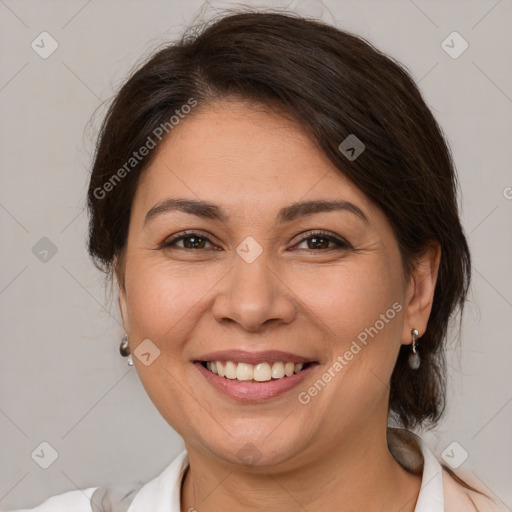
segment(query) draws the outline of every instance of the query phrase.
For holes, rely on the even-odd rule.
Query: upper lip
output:
[[[273,363],[276,362],[287,362],[300,363],[313,362],[315,361],[292,353],[274,350],[255,352],[251,352],[240,350],[228,350],[226,351],[217,351],[204,354],[198,357],[195,361],[231,361],[234,363],[238,363],[257,364],[265,362]]]

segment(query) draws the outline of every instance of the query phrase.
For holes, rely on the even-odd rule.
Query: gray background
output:
[[[86,253],[87,216],[84,210],[86,188],[94,141],[105,107],[100,105],[119,87],[132,65],[158,45],[175,37],[196,16],[201,1],[26,1],[0,0],[1,75],[0,79],[1,137],[0,214],[2,263],[0,267],[1,346],[0,397],[0,505],[4,508],[35,506],[48,496],[104,483],[146,481],[157,475],[184,448],[181,439],[163,420],[146,395],[135,372],[117,352],[122,333],[116,294],[105,291],[102,275],[93,266]],[[512,1],[508,0],[450,1],[400,0],[388,1],[289,2],[290,6],[359,34],[407,66],[445,132],[452,149],[462,188],[462,213],[474,260],[474,279],[462,331],[462,345],[449,341],[449,405],[446,418],[435,431],[421,434],[439,458],[454,440],[448,452],[454,460],[470,454],[459,470],[471,473],[512,510],[512,374],[511,369],[512,265],[512,177],[511,173],[512,75],[510,66]],[[43,30],[49,32],[60,46],[51,56],[43,60],[30,46]],[[455,30],[470,44],[467,50],[455,60],[446,53],[440,43]],[[45,440],[58,452],[58,459],[47,469],[42,469],[30,455]],[[32,250],[43,236],[49,238],[58,250],[54,256]],[[213,2],[204,15],[230,3]]]

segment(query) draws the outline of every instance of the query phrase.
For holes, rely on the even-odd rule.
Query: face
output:
[[[120,304],[135,366],[148,395],[167,422],[183,437],[188,448],[233,463],[251,459],[254,465],[287,465],[321,457],[365,432],[386,426],[388,410],[389,381],[401,343],[409,343],[412,326],[423,332],[429,312],[428,298],[421,308],[417,303],[414,282],[404,278],[398,245],[386,217],[366,196],[334,167],[297,125],[269,111],[226,99],[185,118],[162,143],[151,166],[144,172],[133,202],[123,270],[125,289],[120,291]],[[216,206],[197,211],[171,208],[170,199],[208,202]],[[338,201],[340,208],[332,210],[297,207],[297,202]],[[200,361],[220,360],[224,371],[238,375],[236,380],[212,372]]]

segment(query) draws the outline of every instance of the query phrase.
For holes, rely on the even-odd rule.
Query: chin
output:
[[[250,435],[242,430],[240,435],[234,435],[216,443],[210,438],[204,442],[209,452],[228,463],[256,468],[273,467],[285,464],[292,459],[303,452],[311,444],[309,439],[295,437],[292,433],[294,429],[290,429],[288,425],[286,429],[277,427],[272,433],[272,429],[263,429],[258,433]],[[296,429],[297,436],[302,435],[300,429]]]

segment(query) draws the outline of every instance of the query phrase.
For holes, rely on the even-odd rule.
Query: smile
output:
[[[261,402],[278,398],[300,385],[319,365],[317,362],[302,362],[296,363],[275,361],[271,364],[267,362],[261,362],[254,364],[240,362],[236,364],[231,361],[208,361],[200,360],[193,363],[208,384],[220,394],[239,402]]]
[[[281,379],[285,377],[290,377],[306,369],[310,363],[276,362],[262,362],[258,364],[252,364],[240,362],[236,363],[232,361],[202,361],[201,364],[210,372],[226,379],[242,381],[248,381],[265,382],[274,379]]]

